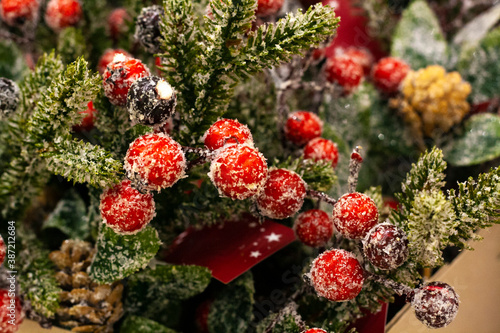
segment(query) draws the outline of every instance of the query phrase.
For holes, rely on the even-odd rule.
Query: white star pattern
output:
[[[261,256],[262,254],[261,255],[260,251],[253,251],[250,253],[250,257],[255,258],[257,258]]]
[[[268,242],[271,242],[275,241],[279,242],[282,235],[276,234],[274,232],[269,235],[264,236],[267,238]]]

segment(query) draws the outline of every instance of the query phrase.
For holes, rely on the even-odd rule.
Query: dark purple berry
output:
[[[408,256],[408,240],[404,231],[397,227],[388,223],[383,223],[374,226],[364,238],[363,245],[364,254],[373,265],[381,269],[388,270],[395,269],[404,263]]]
[[[457,314],[459,306],[459,301],[458,296],[451,286],[443,282],[430,282],[415,290],[411,300],[412,307],[414,308],[417,319],[418,319],[430,328],[439,328],[444,327],[451,323]]]
[[[142,9],[140,14],[137,18],[136,26],[135,37],[145,49],[148,52],[153,54],[159,52],[160,41],[161,37],[160,26],[159,26],[161,18],[164,14],[162,7],[157,5],[153,5]]]
[[[20,100],[20,92],[19,88],[15,82],[9,79],[5,78],[0,78],[0,118],[7,116],[12,113],[16,110]]]
[[[163,124],[172,116],[175,111],[176,101],[176,96],[174,90],[166,80],[156,76],[150,76],[137,79],[132,85],[127,95],[127,109],[130,115],[132,122],[150,126]]]

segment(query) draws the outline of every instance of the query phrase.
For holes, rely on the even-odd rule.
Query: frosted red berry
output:
[[[185,172],[186,162],[185,156],[181,146],[174,140],[166,134],[158,133],[153,134],[147,134],[139,137],[131,143],[125,157],[124,167],[128,178],[132,180],[135,187],[147,190],[159,190],[170,187],[183,177]]]
[[[268,170],[266,160],[263,155],[254,148],[246,144],[232,145],[223,148],[211,163],[210,168],[209,176],[213,183],[217,188],[220,194],[233,199],[243,200],[255,196],[266,181]]]
[[[341,249],[334,249],[321,253],[313,262],[310,272],[310,276],[312,284],[319,296],[325,297],[326,299],[337,302],[350,300],[356,297],[362,289],[364,280],[363,274],[363,270],[359,262],[352,253]]]
[[[373,200],[365,194],[356,192],[346,194],[339,198],[333,209],[333,222],[338,232],[342,234],[345,237],[351,239],[362,239],[374,225],[378,223],[378,210]]]
[[[297,212],[302,207],[306,193],[306,184],[302,178],[295,172],[285,169],[273,169],[269,171],[267,180],[258,195],[256,201],[257,206],[261,214],[270,218],[277,219],[283,219],[289,217]]]
[[[393,57],[387,57],[383,58],[376,63],[372,70],[372,79],[376,87],[382,92],[386,94],[393,94],[398,92],[401,83],[408,73],[410,69],[409,65],[401,59]]]
[[[283,6],[284,0],[258,0],[257,3],[257,9],[255,13],[258,16],[263,17],[272,15],[277,13],[281,8]]]
[[[131,186],[131,180],[125,180],[107,190],[101,195],[100,208],[101,215],[104,223],[118,233],[125,234],[134,234],[141,230],[152,220],[155,215],[155,203],[153,197],[150,193],[141,193]]]
[[[313,139],[321,136],[323,128],[323,123],[317,115],[311,112],[303,111],[297,111],[290,114],[285,125],[284,130],[285,137],[291,142],[299,146],[303,146],[308,142]]]
[[[120,106],[126,105],[127,98],[127,94],[132,84],[138,79],[142,77],[150,76],[150,71],[140,60],[133,58],[128,58],[120,54],[117,54],[114,59],[107,67],[103,75],[103,80],[104,92],[112,104]]]
[[[391,270],[396,268],[403,264],[406,260],[409,252],[408,247],[408,240],[405,232],[396,226],[388,223],[382,223],[374,226],[365,237],[363,241],[363,251],[366,257],[375,267],[385,270]]]
[[[430,282],[417,289],[415,289],[411,300],[411,304],[415,311],[416,317],[427,326],[430,328],[441,328],[446,326],[451,323],[456,316],[459,306],[459,301],[458,296],[451,286],[443,282]]]
[[[4,289],[0,289],[0,332],[5,333],[12,333],[17,331],[24,318],[24,312],[22,311],[22,307],[20,299],[16,296],[9,290]]]
[[[12,26],[21,25],[27,22],[33,22],[37,18],[40,5],[39,0],[2,0],[0,3],[0,19],[8,25]]]
[[[328,332],[320,328],[312,328],[302,332],[303,333],[328,333]]]
[[[79,22],[83,15],[82,8],[80,1],[76,0],[50,0],[47,5],[45,16],[45,21],[48,26],[53,30],[57,32],[67,27],[74,26]]]
[[[361,84],[364,74],[362,65],[352,58],[348,56],[342,55],[329,58],[326,63],[325,68],[326,79],[330,82],[335,83],[339,85],[343,88],[343,92],[348,94]]]
[[[127,21],[131,21],[131,17],[127,12],[125,8],[115,8],[109,15],[107,21],[107,28],[110,35],[116,41],[120,36],[126,32],[128,28]]]
[[[331,162],[333,168],[337,167],[339,152],[336,144],[330,140],[322,138],[315,138],[307,143],[304,149],[304,159],[310,159],[314,161],[318,161],[322,160]]]
[[[207,149],[214,150],[221,148],[226,144],[236,144],[234,143],[253,145],[253,137],[248,127],[240,123],[236,120],[230,119],[221,119],[217,121],[207,130],[202,138]]]
[[[5,259],[6,253],[6,248],[5,244],[1,235],[0,236],[0,266],[2,265]]]
[[[132,54],[131,56],[127,51],[120,49],[107,49],[100,58],[98,62],[98,70],[101,75],[103,74],[109,64],[112,63],[115,58],[116,54],[121,54],[125,56],[127,58],[132,58]]]
[[[326,245],[333,235],[334,231],[332,219],[326,212],[318,209],[312,209],[299,214],[295,222],[294,228],[297,238],[304,244],[311,247],[320,247]]]
[[[90,101],[87,105],[87,109],[79,113],[85,115],[80,124],[76,125],[74,125],[72,129],[76,132],[89,131],[93,129],[94,127],[94,122],[96,117],[97,111],[94,107],[92,101]]]
[[[351,47],[347,49],[343,55],[349,57],[362,66],[365,75],[369,74],[373,64],[374,60],[374,59],[371,53],[367,49],[361,48]]]

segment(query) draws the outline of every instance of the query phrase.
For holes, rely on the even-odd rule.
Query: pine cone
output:
[[[116,282],[111,285],[107,284],[102,285],[92,282],[86,270],[90,265],[94,254],[94,250],[90,243],[78,240],[65,240],[62,245],[60,251],[54,251],[50,253],[49,257],[55,264],[59,270],[56,274],[56,279],[63,290],[60,296],[60,302],[61,306],[56,315],[57,324],[63,327],[69,328],[74,332],[89,332],[100,333],[113,332],[113,325],[121,316],[123,312],[122,299],[123,286],[122,282]]]

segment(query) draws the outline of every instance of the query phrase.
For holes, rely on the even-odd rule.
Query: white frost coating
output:
[[[122,62],[126,60],[127,58],[127,56],[125,54],[121,53],[117,53],[113,58],[112,62],[114,63],[115,62]]]
[[[428,327],[431,328],[441,328],[446,326],[451,323],[457,314],[459,306],[459,300],[458,296],[451,286],[442,282],[430,282],[419,288],[414,291],[414,295],[411,301],[411,304],[415,311],[416,317]]]
[[[158,83],[156,87],[156,90],[160,99],[165,99],[167,100],[171,98],[173,94],[173,90],[170,84],[164,80],[162,78]]]

